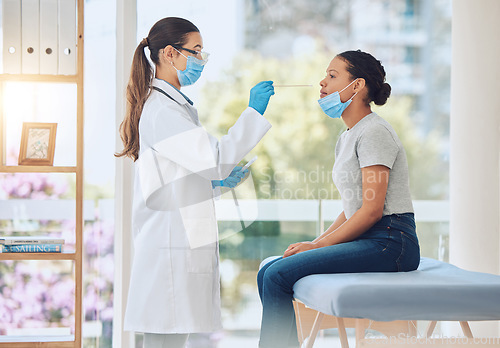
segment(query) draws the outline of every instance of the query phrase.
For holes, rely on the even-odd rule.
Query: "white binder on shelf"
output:
[[[22,49],[21,44],[21,0],[2,0],[2,7],[3,55],[3,72],[8,73],[17,74],[21,73],[21,53]]]
[[[21,13],[22,19],[21,23],[22,31],[21,40],[22,52],[21,56],[22,68],[22,74],[39,74],[40,68],[40,53],[39,30],[39,0],[22,0],[21,5]]]
[[[77,71],[77,67],[76,36],[77,36],[76,29],[76,0],[58,0],[59,33],[58,62],[58,74],[65,75],[76,75]]]
[[[40,0],[40,74],[58,74],[58,5],[57,0]]]

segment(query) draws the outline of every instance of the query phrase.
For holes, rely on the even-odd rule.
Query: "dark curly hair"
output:
[[[347,51],[336,55],[348,64],[347,70],[353,78],[362,78],[366,81],[366,85],[368,89],[368,98],[367,103],[373,102],[377,105],[384,105],[391,94],[391,86],[385,82],[386,73],[380,61],[368,53],[358,50],[354,51]]]

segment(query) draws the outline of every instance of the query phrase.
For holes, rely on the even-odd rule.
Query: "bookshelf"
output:
[[[84,56],[84,0],[76,0],[76,45],[77,49],[76,66],[76,74],[70,75],[26,74],[0,74],[0,173],[69,173],[75,176],[76,187],[75,250],[70,252],[54,253],[0,253],[0,262],[11,260],[35,261],[39,260],[60,261],[69,261],[74,263],[75,296],[74,301],[75,305],[74,312],[75,320],[74,335],[66,336],[58,336],[0,337],[0,348],[6,347],[13,348],[71,348],[82,347],[82,258],[83,228],[83,161],[84,119],[84,66],[83,62]],[[6,165],[4,103],[3,99],[5,84],[9,82],[54,83],[65,83],[76,86],[76,166],[32,166]],[[57,149],[65,144],[56,144]]]
[[[0,172],[7,173],[77,173],[77,167],[69,166],[58,166],[54,167],[48,166],[35,166],[37,167],[31,166],[13,166],[0,165]]]
[[[76,252],[64,252],[59,253],[0,253],[0,261],[7,260],[61,260],[76,261]]]

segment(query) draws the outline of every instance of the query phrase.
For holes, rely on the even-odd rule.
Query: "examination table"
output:
[[[356,328],[356,347],[444,347],[465,346],[500,347],[500,338],[482,339],[474,339],[467,321],[500,320],[500,276],[491,274],[467,271],[447,263],[428,258],[422,258],[418,269],[410,272],[321,274],[306,276],[294,284],[294,306],[296,317],[298,337],[301,344],[309,337],[306,347],[312,347],[319,330],[329,328],[338,328],[342,348],[348,348],[348,343],[345,328]],[[463,339],[431,338],[437,321],[459,321],[465,336]],[[431,321],[424,337],[417,337],[416,320]],[[385,338],[366,338],[365,329],[372,329],[384,334]],[[262,262],[261,266],[276,258],[271,256]]]

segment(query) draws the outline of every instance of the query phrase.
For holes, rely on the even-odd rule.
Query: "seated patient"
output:
[[[408,167],[405,151],[397,135],[389,123],[371,110],[370,102],[383,106],[390,95],[391,87],[385,81],[385,71],[381,63],[370,54],[359,50],[340,53],[330,63],[326,70],[326,76],[320,83],[321,89],[319,103],[324,112],[331,118],[342,118],[347,127],[338,140],[335,149],[335,162],[333,168],[333,180],[341,195],[343,210],[329,228],[315,240],[291,244],[282,257],[265,264],[258,273],[259,294],[263,305],[263,313],[259,347],[298,347],[293,304],[293,286],[300,278],[314,274],[369,272],[404,272],[418,269],[420,254],[409,186]]]

